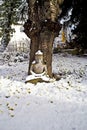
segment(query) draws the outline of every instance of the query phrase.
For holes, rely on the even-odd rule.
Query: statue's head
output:
[[[43,64],[43,51],[42,53],[39,49],[35,54],[35,60],[38,64],[40,62],[41,63],[42,62]]]

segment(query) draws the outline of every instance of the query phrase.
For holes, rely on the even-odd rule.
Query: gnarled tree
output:
[[[35,53],[38,49],[42,50],[42,51],[44,55],[44,62],[45,62],[47,66],[48,74],[51,78],[52,76],[52,49],[54,37],[57,36],[61,28],[60,24],[58,22],[58,16],[61,12],[60,6],[63,1],[64,0],[27,0],[28,6],[28,19],[24,26],[25,30],[25,34],[26,33],[29,38],[30,36],[31,41],[30,50],[30,60],[29,65],[28,74],[30,74],[30,67],[32,63],[32,62],[35,58]]]

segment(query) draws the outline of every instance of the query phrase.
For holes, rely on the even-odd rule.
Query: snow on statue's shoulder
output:
[[[33,64],[37,63],[36,62],[35,59],[32,63]]]

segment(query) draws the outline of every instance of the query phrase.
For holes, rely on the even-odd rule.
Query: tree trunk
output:
[[[52,76],[52,52],[53,54],[52,49],[53,45],[54,37],[58,35],[59,31],[61,28],[59,24],[56,19],[57,19],[56,15],[54,15],[54,13],[56,14],[56,8],[55,10],[51,15],[51,11],[53,10],[52,6],[52,2],[50,7],[50,0],[49,0],[45,2],[42,0],[38,0],[38,2],[35,0],[27,0],[29,7],[28,15],[29,17],[27,21],[24,26],[25,30],[25,32],[30,39],[31,39],[30,50],[30,60],[29,65],[28,74],[30,74],[30,67],[35,58],[35,52],[40,49],[43,52],[44,56],[44,62],[46,63],[47,67],[48,74],[51,78]],[[58,9],[57,10],[58,12]]]
[[[37,51],[39,47],[39,43],[38,45],[39,41],[39,36],[37,35],[33,35],[31,39],[33,40],[31,40],[30,49],[30,58],[29,65],[28,74],[30,74],[30,67],[32,63],[35,59],[35,54]]]
[[[47,30],[43,30],[45,31],[40,33],[40,38],[41,42],[40,40],[41,44],[40,42],[40,48],[42,51],[44,55],[44,63],[46,63],[47,67],[48,74],[51,78],[52,76],[52,55],[53,51],[52,50],[54,37],[55,35],[54,36],[55,33],[50,31],[46,29]]]

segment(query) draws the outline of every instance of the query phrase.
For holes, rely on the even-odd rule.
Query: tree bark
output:
[[[35,52],[40,49],[43,52],[44,56],[44,62],[46,63],[47,67],[48,74],[51,78],[52,76],[52,52],[53,54],[52,49],[53,45],[54,37],[58,35],[59,31],[61,28],[60,24],[58,23],[56,19],[57,19],[56,15],[53,14],[56,13],[57,13],[55,8],[55,11],[51,13],[52,9],[53,11],[52,4],[52,2],[50,7],[50,1],[51,0],[49,0],[45,2],[42,0],[37,0],[39,1],[33,0],[27,0],[29,7],[28,15],[29,15],[28,19],[24,26],[25,30],[25,32],[30,39],[31,39],[30,50],[30,58],[29,65],[28,74],[30,74],[30,67],[32,63],[32,62],[35,58]],[[58,9],[57,10],[58,12]]]

